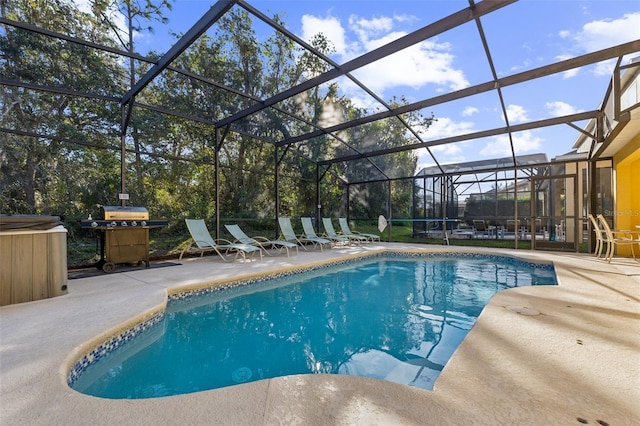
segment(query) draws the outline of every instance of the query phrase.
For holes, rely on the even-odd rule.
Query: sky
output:
[[[640,0],[520,0],[480,19],[498,77],[504,77],[640,38]],[[307,41],[321,31],[336,47],[331,59],[343,63],[467,7],[468,0],[251,0],[247,2],[271,17],[275,12],[283,17],[289,30]],[[475,23],[470,22],[351,73],[386,101],[403,95],[410,103],[492,80],[492,74]],[[613,63],[609,61],[534,80],[527,83],[503,88],[502,93],[510,125],[597,109],[603,100],[611,79]],[[501,127],[506,124],[496,90],[465,99],[431,107],[421,111],[424,116],[433,115],[437,120],[422,135],[424,141]],[[168,34],[185,32],[214,4],[212,0],[174,0],[166,27],[154,22],[154,34],[137,36],[136,47],[142,53],[151,50],[164,53],[176,40]],[[567,125],[514,133],[513,144],[517,155],[544,153],[550,158],[570,152],[579,132]],[[432,151],[439,163],[445,164],[511,156],[510,140],[506,135],[433,147]],[[348,80],[338,81],[345,94],[360,106],[375,109],[381,106]],[[419,154],[419,169],[434,164],[432,157],[423,149]],[[640,56],[637,52],[624,59],[623,64]]]

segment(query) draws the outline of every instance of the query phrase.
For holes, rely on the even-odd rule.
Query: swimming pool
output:
[[[376,256],[273,279],[262,279],[249,285],[233,286],[220,291],[178,294],[171,298],[164,313],[149,320],[100,356],[92,355],[78,363],[68,380],[74,389],[87,394],[109,398],[147,398],[195,392],[280,376],[299,374],[345,374],[363,376],[429,389],[492,295],[503,289],[522,286],[556,284],[553,265],[528,264],[505,256],[459,255],[406,256],[398,255]]]

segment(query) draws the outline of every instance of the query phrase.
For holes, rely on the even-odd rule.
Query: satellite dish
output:
[[[386,228],[388,223],[386,219],[383,215],[380,215],[378,219],[378,228],[380,232],[383,232]]]

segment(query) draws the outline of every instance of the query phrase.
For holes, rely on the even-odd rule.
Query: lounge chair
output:
[[[633,258],[635,259],[634,245],[639,244],[640,246],[640,236],[637,240],[633,238],[634,233],[633,231],[617,230],[611,230],[606,220],[602,214],[597,215],[597,219],[606,236],[603,239],[603,243],[608,243],[607,251],[604,258],[610,263],[615,250],[615,246],[630,245]],[[625,237],[616,237],[615,234],[626,235]]]
[[[339,218],[339,222],[341,229],[342,233],[346,236],[352,235],[355,236],[362,236],[368,241],[372,242],[376,241],[380,242],[380,236],[375,234],[356,232],[358,231],[352,231],[349,226],[347,219],[343,217]]]
[[[237,244],[238,243],[256,246],[261,248],[266,254],[271,255],[267,250],[266,247],[271,247],[276,248],[278,255],[282,250],[286,250],[287,256],[289,257],[291,247],[295,249],[298,254],[298,245],[292,242],[280,240],[271,240],[265,237],[259,236],[249,237],[238,225],[234,224],[232,225],[225,225],[225,227],[230,234],[235,238]]]
[[[302,246],[307,251],[306,243],[311,243],[313,247],[319,247],[322,252],[325,244],[331,245],[331,241],[323,238],[311,238],[304,236],[297,236],[294,231],[291,222],[290,218],[286,217],[279,217],[278,219],[281,232],[282,239],[285,241],[291,242]]]
[[[506,232],[510,234],[515,234],[515,233],[520,231],[520,220],[507,220],[506,223]]]
[[[311,217],[301,217],[302,224],[305,238],[317,239],[320,238],[327,240],[331,243],[349,243],[349,239],[345,237],[334,236],[334,237],[325,234],[318,236],[315,231],[312,221]]]
[[[191,248],[194,244],[200,252],[201,257],[205,251],[213,251],[219,255],[224,261],[233,261],[240,255],[244,263],[248,254],[259,254],[262,259],[262,250],[258,247],[252,245],[242,244],[236,244],[224,239],[215,240],[211,235],[203,219],[185,219],[186,224],[191,236],[192,240],[183,250],[179,258],[181,259],[186,251]],[[231,252],[236,253],[232,260],[227,259],[224,254]]]
[[[482,237],[489,237],[491,236],[489,227],[487,225],[485,221],[486,220],[473,220],[474,232],[474,236],[475,238]]]
[[[352,235],[340,235],[336,232],[332,222],[331,218],[322,218],[323,225],[325,232],[323,235],[335,242],[348,243],[354,242],[359,243],[366,241],[366,238],[358,236]]]

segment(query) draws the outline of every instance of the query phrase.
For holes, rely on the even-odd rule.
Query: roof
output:
[[[426,176],[443,174],[454,174],[485,173],[514,167],[514,161],[513,157],[504,157],[495,159],[483,160],[454,164],[450,164],[438,166],[432,166],[424,168],[417,173],[416,176]],[[520,167],[525,166],[533,166],[537,165],[548,164],[549,161],[545,153],[534,154],[518,156],[515,157],[515,165]]]

